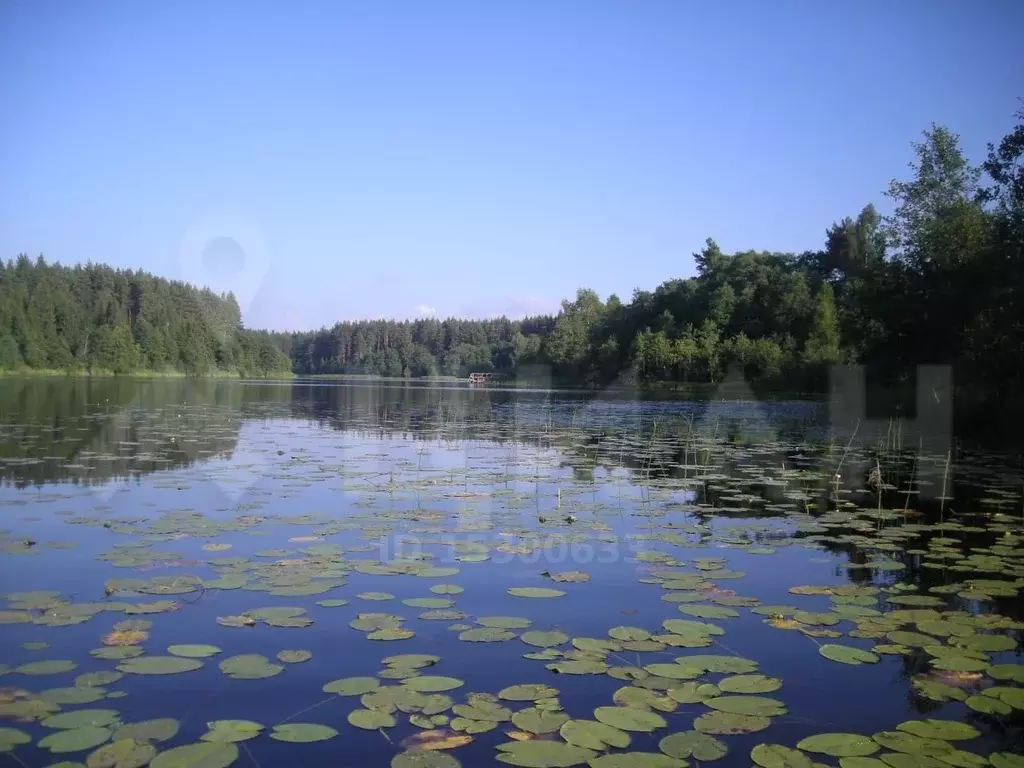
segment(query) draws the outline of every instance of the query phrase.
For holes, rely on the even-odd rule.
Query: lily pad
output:
[[[804,751],[829,755],[835,757],[844,757],[867,756],[874,754],[879,750],[879,744],[870,738],[859,734],[843,733],[824,733],[807,737],[796,744],[797,748]]]
[[[242,654],[225,659],[219,663],[220,670],[226,675],[234,679],[264,679],[281,673],[285,667],[271,663],[268,658],[259,654]]]
[[[223,652],[220,648],[210,645],[173,645],[168,647],[168,653],[174,656],[189,658],[208,658]]]
[[[633,752],[603,755],[588,762],[589,768],[686,768],[687,762],[658,753],[641,752],[633,751]]]
[[[752,761],[763,768],[812,768],[813,764],[812,760],[801,751],[777,744],[759,744],[752,748],[750,755]]]
[[[717,683],[720,690],[726,693],[755,694],[772,692],[781,688],[783,683],[780,679],[758,674],[751,674],[747,675],[737,675],[724,678]]]
[[[772,720],[767,716],[738,714],[721,711],[716,711],[703,714],[696,718],[693,723],[694,730],[704,733],[718,735],[726,735],[752,733],[764,730],[770,726]]]
[[[746,695],[727,695],[706,699],[704,703],[710,708],[728,713],[746,715],[756,715],[768,717],[787,714],[787,710],[782,702],[769,697]]]
[[[463,680],[456,678],[444,676],[420,676],[405,680],[401,685],[416,692],[427,693],[442,692],[455,689],[461,687],[465,684]]]
[[[102,746],[88,756],[87,761],[87,768],[140,768],[148,764],[157,753],[156,748],[150,744],[137,742],[132,739],[122,739]]]
[[[36,676],[60,674],[71,671],[77,668],[78,664],[69,660],[53,660],[49,661],[40,661],[27,663],[17,667],[12,671],[22,674]]]
[[[502,689],[498,694],[498,698],[511,701],[534,701],[553,697],[558,695],[558,690],[549,686],[542,684],[518,684]]]
[[[562,724],[558,732],[566,742],[572,745],[605,752],[609,747],[627,748],[632,740],[628,733],[605,723],[588,720],[571,720]]]
[[[695,731],[685,731],[668,735],[659,741],[659,749],[667,755],[680,759],[691,757],[700,762],[707,762],[719,759],[727,754],[728,748],[726,744],[710,735]]]
[[[537,647],[553,647],[568,642],[569,638],[566,634],[556,631],[545,632],[535,631],[531,631],[520,635],[520,640],[529,645]]]
[[[307,650],[282,650],[276,654],[276,658],[283,663],[293,664],[305,662],[312,658],[312,653]]]
[[[925,739],[940,739],[945,741],[966,740],[974,738],[980,735],[980,731],[969,724],[957,721],[936,719],[906,721],[899,724],[897,730],[903,731]]]
[[[263,724],[245,720],[220,720],[207,723],[207,732],[200,737],[202,741],[222,743],[231,743],[243,741],[255,738],[261,734],[264,729]]]
[[[519,597],[544,599],[545,598],[554,598],[564,596],[566,592],[556,589],[535,587],[514,587],[506,589],[508,594]]]
[[[177,720],[170,718],[160,718],[121,725],[113,732],[112,741],[119,741],[125,739],[130,739],[140,742],[163,742],[171,739],[178,733],[179,725]]]
[[[393,727],[396,723],[394,716],[385,711],[369,709],[356,709],[349,713],[347,719],[350,724],[359,728],[370,730],[375,730],[381,728]]]
[[[89,726],[111,726],[119,722],[119,715],[116,710],[102,709],[84,709],[76,711],[62,713],[50,717],[42,721],[42,725],[49,728],[62,729],[74,729]]]
[[[239,749],[234,743],[212,742],[201,742],[177,747],[158,754],[150,763],[150,768],[227,768],[239,758]]]
[[[359,696],[375,690],[380,687],[380,682],[377,678],[369,677],[353,677],[351,678],[344,678],[327,683],[322,688],[323,692],[336,694],[342,696]]]
[[[594,751],[580,747],[554,741],[538,740],[514,741],[497,745],[498,753],[495,758],[500,762],[525,768],[567,768],[587,762],[597,756]]]
[[[111,735],[111,729],[94,725],[77,728],[57,731],[43,738],[38,742],[38,746],[47,749],[53,753],[65,753],[82,751],[92,749],[107,741]]]
[[[273,726],[273,730],[269,735],[271,739],[293,743],[310,743],[328,740],[338,735],[338,731],[326,725],[307,723],[287,723]]]
[[[203,665],[201,661],[195,659],[172,656],[144,656],[135,658],[125,659],[118,664],[117,668],[120,672],[143,675],[161,675],[182,673],[200,669]]]
[[[876,654],[862,649],[850,646],[838,644],[824,644],[819,646],[818,651],[821,655],[830,660],[849,665],[859,665],[878,662],[879,658]]]
[[[603,706],[594,710],[594,717],[601,722],[623,731],[652,732],[659,728],[666,727],[667,723],[662,716],[654,712],[633,707]]]

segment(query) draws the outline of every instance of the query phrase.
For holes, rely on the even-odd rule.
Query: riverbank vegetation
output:
[[[94,265],[63,267],[24,257],[0,266],[0,369],[34,369],[178,372],[197,376],[219,371],[245,375],[356,374],[396,377],[464,376],[475,371],[513,373],[527,379],[542,370],[550,383],[594,386],[716,383],[734,369],[760,389],[822,391],[830,363],[868,363],[886,380],[908,379],[917,364],[951,364],[959,394],[994,405],[1003,392],[1019,392],[1024,381],[1024,173],[1019,165],[1024,149],[1024,121],[990,150],[984,164],[975,168],[966,158],[955,133],[933,125],[913,147],[910,178],[890,182],[887,193],[892,215],[881,216],[872,204],[827,228],[821,250],[799,253],[748,251],[725,254],[711,238],[695,256],[696,275],[666,281],[652,291],[636,289],[628,302],[581,288],[556,316],[488,320],[438,319],[345,322],[310,332],[280,333],[243,330],[236,299],[141,273]]]

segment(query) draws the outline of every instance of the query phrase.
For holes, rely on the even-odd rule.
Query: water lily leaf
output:
[[[558,695],[558,690],[549,686],[542,684],[518,684],[502,689],[498,694],[498,698],[511,701],[535,701],[539,699],[551,698]]]
[[[659,741],[659,749],[667,755],[680,759],[690,757],[701,762],[707,762],[719,759],[727,754],[728,749],[726,744],[710,735],[694,731],[685,731],[668,735]]]
[[[933,719],[907,721],[899,724],[897,730],[903,731],[925,739],[939,739],[948,741],[972,739],[980,735],[980,731],[969,724],[957,721]]]
[[[841,758],[839,761],[841,768],[885,768],[887,764],[876,758],[868,757],[862,757],[854,756]],[[821,765],[819,762],[814,765]]]
[[[177,733],[179,729],[179,724],[177,720],[170,718],[160,718],[121,725],[113,732],[112,741],[119,741],[125,739],[131,739],[137,742],[162,742],[172,739]]]
[[[508,631],[504,629],[483,627],[484,628],[474,628],[461,632],[458,639],[467,642],[502,642],[516,637],[515,633]]]
[[[758,674],[750,674],[746,675],[737,675],[724,678],[717,683],[720,690],[726,693],[755,694],[772,692],[781,688],[783,683],[780,679]]]
[[[771,722],[770,718],[764,716],[739,714],[720,711],[716,711],[703,714],[696,718],[693,723],[694,729],[703,733],[719,735],[742,734],[762,731],[770,726]]]
[[[566,768],[584,763],[596,757],[596,753],[588,749],[554,741],[538,740],[514,741],[497,745],[498,753],[495,758],[500,762],[525,768]]]
[[[559,730],[561,737],[569,744],[599,751],[605,751],[610,747],[627,748],[632,740],[628,733],[619,729],[604,723],[588,720],[571,720],[562,724]]]
[[[699,676],[710,672],[729,674],[746,674],[755,672],[757,668],[757,662],[739,657],[711,655],[702,655],[677,657],[674,662]]]
[[[679,612],[696,618],[709,619],[718,619],[731,618],[739,616],[738,612],[731,608],[715,605],[682,605],[678,606]]]
[[[787,708],[779,701],[769,697],[738,695],[728,695],[706,699],[704,703],[710,708],[729,713],[747,715],[758,715],[767,717],[787,714]]]
[[[985,714],[1009,715],[1012,711],[1012,707],[1000,700],[994,697],[982,695],[971,695],[964,702],[969,709]]]
[[[94,748],[105,742],[110,738],[111,732],[109,728],[97,726],[86,726],[78,728],[57,731],[43,738],[38,742],[38,746],[47,749],[53,753],[65,753],[82,751]]]
[[[121,672],[103,670],[95,672],[81,674],[75,678],[75,687],[104,686],[117,682],[124,677]]]
[[[547,664],[546,668],[559,674],[578,675],[586,675],[603,674],[608,671],[608,665],[601,661],[581,660],[573,660]]]
[[[568,642],[569,638],[566,634],[556,631],[545,632],[535,631],[531,631],[520,635],[520,640],[530,645],[543,648],[556,646]]]
[[[814,762],[802,752],[779,744],[759,744],[752,748],[750,755],[752,761],[763,768],[812,768]]]
[[[523,629],[528,627],[532,624],[532,620],[516,617],[490,616],[478,618],[476,623],[484,627],[500,629]]]
[[[665,663],[646,665],[643,669],[652,675],[673,680],[687,680],[694,679],[701,676],[691,668],[684,667],[680,664]]]
[[[953,747],[947,742],[935,739],[926,739],[904,731],[884,731],[872,735],[873,740],[885,747],[894,751],[917,755],[931,756],[938,755],[952,751]]]
[[[0,727],[0,753],[8,752],[14,749],[15,746],[31,743],[32,739],[30,736],[17,729],[6,727]]]
[[[858,665],[878,662],[879,658],[876,654],[859,648],[838,644],[824,644],[819,646],[818,651],[821,655],[830,660],[845,664],[854,665]]]
[[[662,754],[646,752],[634,752],[604,755],[588,761],[589,768],[686,768],[687,762]]]
[[[318,606],[328,608],[341,607],[346,605],[350,602],[345,599],[324,599],[315,602]]]
[[[408,639],[416,634],[412,631],[407,629],[396,627],[386,627],[367,633],[367,639],[377,641],[392,641]]]
[[[241,654],[224,660],[219,663],[220,670],[226,675],[234,679],[261,679],[270,677],[281,673],[285,667],[271,663],[268,658],[259,654]]]
[[[555,573],[546,573],[541,575],[546,575],[554,581],[562,583],[581,583],[588,582],[591,578],[589,574],[582,571],[575,570]]]
[[[39,697],[49,702],[59,705],[92,703],[108,696],[107,689],[96,686],[89,687],[69,687],[48,689],[40,692]]]
[[[613,695],[613,700],[616,705],[646,709],[654,709],[658,711],[670,713],[675,711],[678,707],[678,702],[667,695],[651,690],[634,686],[626,686],[617,690]]]
[[[336,694],[342,696],[359,696],[375,690],[381,685],[377,678],[369,677],[352,677],[336,680],[325,684],[322,688],[323,692]]]
[[[912,688],[920,695],[931,700],[941,702],[953,700],[959,701],[963,701],[969,696],[963,690],[943,683],[919,676],[916,676],[911,679]]]
[[[513,714],[511,720],[520,730],[535,734],[553,733],[570,719],[564,712],[554,711],[550,712],[533,706],[533,708],[522,710]]]
[[[55,715],[43,720],[41,724],[46,727],[58,729],[72,729],[90,726],[110,726],[119,722],[119,715],[117,711],[106,709],[84,709],[71,712],[67,712]]]
[[[102,746],[87,757],[87,768],[140,768],[150,762],[157,752],[156,748],[150,744],[137,742],[131,739],[122,739]]]
[[[222,652],[220,648],[210,645],[173,645],[168,647],[168,653],[175,656],[190,658],[207,658],[218,654]]]
[[[1024,756],[1007,752],[993,753],[989,755],[989,760],[995,768],[1024,768]]]
[[[328,740],[338,735],[338,731],[326,725],[307,723],[287,723],[273,726],[273,730],[269,735],[271,739],[293,743],[310,743]],[[348,721],[352,722],[351,715]],[[366,710],[355,710],[359,711],[366,712]]]
[[[370,730],[375,730],[379,728],[393,727],[396,723],[395,718],[390,714],[381,710],[365,709],[356,709],[349,713],[347,719],[350,724],[359,728]]]
[[[725,634],[725,630],[716,625],[704,622],[680,619],[668,619],[662,622],[663,629],[673,634],[685,636],[690,635],[710,635],[719,636]]]
[[[611,638],[621,641],[637,642],[646,640],[650,638],[650,632],[641,628],[625,626],[620,626],[611,629],[608,633]]]
[[[117,668],[120,672],[144,675],[159,675],[183,673],[200,669],[203,665],[201,661],[195,659],[170,656],[145,656],[136,658],[125,659],[118,664]]]
[[[419,676],[403,681],[402,686],[411,690],[422,693],[431,693],[442,692],[462,687],[465,683],[464,681],[453,677],[441,676]]]
[[[247,615],[241,615],[237,616],[230,616],[216,617],[216,623],[222,626],[239,628],[252,627],[256,626],[256,619]]]
[[[239,748],[233,743],[211,742],[201,742],[176,747],[164,752],[159,753],[150,763],[150,768],[227,768],[239,758]]]
[[[276,657],[280,662],[292,664],[305,662],[312,658],[312,653],[307,650],[283,650],[277,653]]]
[[[804,738],[795,746],[802,751],[825,754],[835,757],[859,757],[872,755],[879,750],[879,744],[870,738],[859,734],[841,733],[823,733]]]
[[[666,691],[666,695],[681,704],[693,704],[702,702],[703,698],[699,690],[701,684],[694,682],[687,682],[674,686]]]
[[[431,749],[414,749],[395,755],[391,762],[391,768],[461,768],[461,763],[454,757],[444,752]]]
[[[1012,681],[1020,684],[1024,684],[1024,664],[998,664],[990,667],[986,670],[987,674],[994,679],[1004,681]]]
[[[35,676],[59,674],[71,671],[78,667],[77,663],[67,660],[53,660],[49,661],[40,661],[27,663],[17,667],[12,671],[22,674]]]
[[[654,712],[633,707],[605,706],[596,708],[593,714],[598,721],[624,731],[652,732],[658,728],[666,727],[667,723],[662,716]]]
[[[203,742],[230,743],[239,742],[255,738],[264,730],[264,726],[256,722],[244,720],[219,720],[206,723],[208,731],[200,737]]]

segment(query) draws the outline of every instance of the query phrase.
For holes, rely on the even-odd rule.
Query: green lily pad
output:
[[[395,755],[391,762],[391,768],[461,768],[461,763],[453,756],[441,751],[435,750],[414,749]]]
[[[17,746],[31,743],[32,739],[30,736],[17,729],[6,727],[0,727],[0,753],[8,752],[12,750]]]
[[[315,602],[318,606],[327,608],[340,607],[347,605],[349,601],[345,599],[325,599]]]
[[[242,654],[225,659],[219,663],[220,670],[226,675],[234,679],[264,679],[281,673],[285,667],[271,663],[268,658],[259,654]]]
[[[571,720],[562,724],[558,732],[564,740],[571,745],[605,752],[609,747],[627,748],[632,740],[628,733],[612,726],[600,722],[588,720]]]
[[[686,768],[687,762],[660,753],[640,752],[633,752],[603,755],[588,762],[589,768]]]
[[[718,696],[705,700],[706,706],[713,709],[734,714],[764,716],[768,717],[787,714],[787,708],[779,701],[770,697],[739,695],[729,695],[727,696]]]
[[[375,730],[381,728],[393,727],[396,723],[395,718],[389,713],[381,710],[365,709],[356,709],[349,713],[347,719],[350,724],[356,727],[368,730]]]
[[[667,723],[662,716],[654,712],[633,707],[604,706],[596,708],[593,714],[598,721],[624,731],[652,732],[658,728],[666,727]]]
[[[293,743],[310,743],[328,740],[338,735],[338,731],[326,725],[307,723],[287,723],[273,726],[273,730],[269,735],[271,739]],[[352,722],[351,715],[348,721]]]
[[[500,699],[511,701],[535,701],[541,699],[551,698],[558,695],[558,690],[549,686],[542,684],[518,684],[503,689],[497,694]]]
[[[150,763],[150,768],[227,768],[239,758],[239,748],[233,743],[211,742],[201,742],[177,747],[158,754]]]
[[[953,747],[949,743],[935,739],[925,739],[904,731],[883,731],[872,735],[873,739],[882,746],[894,751],[916,755],[933,756],[938,755],[952,751]]]
[[[42,726],[58,729],[74,729],[89,726],[111,726],[119,722],[119,715],[117,711],[106,709],[84,709],[71,712],[67,712],[52,716],[42,721]]]
[[[1024,684],[1024,664],[998,664],[990,667],[986,670],[986,674],[994,679],[1004,681],[1011,681],[1020,684]]]
[[[880,660],[876,654],[859,648],[838,644],[824,644],[819,646],[818,650],[819,654],[830,660],[845,664],[854,665],[858,665],[870,663],[876,663]]]
[[[146,656],[142,657],[126,659],[120,662],[117,667],[118,671],[125,673],[144,675],[161,675],[182,673],[200,669],[203,665],[201,661],[194,659],[171,656]]]
[[[138,742],[131,739],[122,739],[102,746],[88,756],[87,761],[88,768],[140,768],[148,764],[157,753],[156,748],[150,744]]]
[[[53,753],[65,753],[82,751],[92,749],[107,741],[111,735],[111,729],[94,725],[77,728],[57,731],[43,738],[38,742],[38,746],[47,749]]]
[[[1007,752],[1002,752],[998,753],[993,753],[989,755],[989,760],[994,768],[1024,768],[1024,756]]]
[[[675,663],[680,665],[699,676],[710,672],[728,674],[746,674],[755,672],[757,668],[757,662],[739,657],[710,655],[676,657]]]
[[[200,737],[202,741],[221,743],[231,743],[244,741],[255,738],[263,732],[264,728],[263,724],[245,720],[219,720],[206,723],[208,731]]]
[[[872,755],[879,750],[879,744],[870,738],[859,734],[841,733],[824,733],[805,738],[796,744],[797,748],[804,751],[829,755],[835,757],[860,757]]]
[[[168,647],[167,652],[174,656],[189,658],[208,658],[223,652],[220,648],[210,645],[173,645]]]
[[[746,675],[737,675],[724,678],[717,683],[720,690],[726,693],[755,694],[772,692],[781,688],[783,683],[780,679],[758,674],[750,674]]]
[[[115,671],[96,671],[98,672],[85,673],[80,675],[75,678],[75,687],[105,686],[117,682],[123,678],[123,674]]]
[[[497,745],[498,753],[495,758],[500,762],[525,768],[566,768],[584,763],[596,757],[596,753],[588,749],[554,741],[538,740],[516,741]]]
[[[719,759],[727,754],[728,748],[726,744],[710,735],[694,731],[685,731],[668,735],[659,741],[659,749],[667,755],[680,759],[690,757],[701,762],[709,762]]]
[[[506,590],[508,594],[519,597],[544,599],[545,598],[554,598],[564,596],[566,592],[559,590],[549,588],[531,587],[513,587]]]
[[[115,729],[112,738],[113,742],[125,739],[131,739],[137,742],[162,742],[172,739],[179,731],[179,722],[171,718],[160,718],[122,725]]]
[[[812,768],[814,762],[801,751],[777,744],[759,744],[752,748],[750,755],[752,761],[763,768]]]
[[[762,731],[770,726],[771,718],[763,716],[738,714],[721,711],[716,711],[703,714],[696,718],[693,723],[694,730],[704,733],[718,735],[725,735],[751,733]]]
[[[282,650],[276,654],[276,658],[283,663],[293,664],[305,662],[312,658],[312,653],[307,650]]]
[[[535,707],[515,712],[511,718],[514,725],[521,730],[536,734],[554,733],[559,730],[562,725],[569,721],[569,717],[564,712],[556,711],[548,711]]]
[[[980,713],[986,714],[1009,715],[1012,711],[1012,707],[1000,700],[994,697],[983,695],[971,695],[964,702],[968,708]]]
[[[48,701],[60,705],[70,705],[92,703],[109,696],[107,689],[96,686],[89,687],[69,687],[48,689],[40,692],[39,696]]]
[[[957,721],[936,719],[906,721],[899,724],[897,730],[903,731],[925,739],[939,739],[948,741],[972,739],[980,735],[980,731],[971,725]]]
[[[712,605],[703,605],[691,604],[689,605],[680,605],[678,608],[679,612],[696,618],[707,619],[720,619],[738,617],[739,613],[733,609],[724,606]]]
[[[516,636],[513,632],[508,631],[504,629],[483,627],[484,628],[473,628],[460,633],[458,639],[467,642],[501,642],[512,639]]]
[[[14,668],[14,672],[22,674],[36,676],[60,674],[71,671],[77,668],[78,664],[69,660],[53,660],[49,661],[40,661],[27,663]]]
[[[405,680],[401,685],[411,690],[422,693],[429,693],[442,692],[462,687],[465,683],[464,681],[456,678],[443,676],[420,676]]]
[[[342,696],[359,696],[375,690],[380,687],[380,682],[377,678],[369,677],[353,677],[351,678],[344,678],[327,683],[322,688],[323,692],[336,694]]]
[[[520,635],[520,640],[529,645],[542,648],[549,647],[553,647],[568,642],[569,638],[566,634],[556,631],[545,632],[535,631],[531,631]]]

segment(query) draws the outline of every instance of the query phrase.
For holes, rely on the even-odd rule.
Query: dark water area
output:
[[[102,742],[69,752],[51,751],[55,713],[114,709],[121,724],[173,717],[179,730],[153,747],[160,753],[210,737],[210,721],[253,720],[265,729],[239,744],[236,765],[377,766],[527,765],[670,766],[711,760],[674,754],[669,735],[697,731],[727,750],[715,764],[749,766],[757,744],[796,746],[808,737],[829,733],[876,735],[925,717],[970,725],[965,733],[939,730],[924,744],[879,736],[868,754],[898,768],[912,755],[916,765],[1008,765],[1024,743],[1024,496],[1024,471],[1017,454],[934,444],[941,431],[877,418],[838,424],[827,402],[634,400],[606,393],[297,380],[285,382],[0,379],[0,747],[10,765],[84,764]],[[448,708],[426,717],[412,695],[399,708],[377,699],[326,693],[322,686],[343,678],[378,677],[381,688],[405,692],[425,675],[457,678]],[[160,675],[134,672],[132,659],[101,658],[112,653],[175,658],[169,646],[212,645],[195,669]],[[581,750],[561,721],[596,719],[629,732],[629,747]],[[219,664],[242,654],[260,654],[282,669],[243,680],[224,673]],[[277,741],[270,733],[284,722],[333,727],[338,735],[311,743]],[[534,702],[487,698],[522,683],[558,689]],[[816,751],[812,741],[790,756],[790,765],[840,765],[840,756]],[[90,696],[80,674],[123,671]],[[729,657],[721,671],[684,672],[701,656]],[[353,725],[349,713],[365,709],[383,718],[380,728]],[[466,742],[428,760],[422,748],[446,739]],[[408,653],[439,657],[427,666],[381,660]],[[293,608],[291,620],[267,624],[265,608]],[[275,659],[282,650],[307,650],[309,659],[291,664]],[[631,723],[638,710],[661,720],[646,731]],[[487,617],[520,618],[503,636]],[[517,753],[516,743],[553,745],[550,752]],[[721,682],[746,673],[770,680]],[[226,616],[247,619],[240,627],[220,623]],[[67,660],[49,669],[22,665]],[[110,634],[124,620],[142,624]]]

